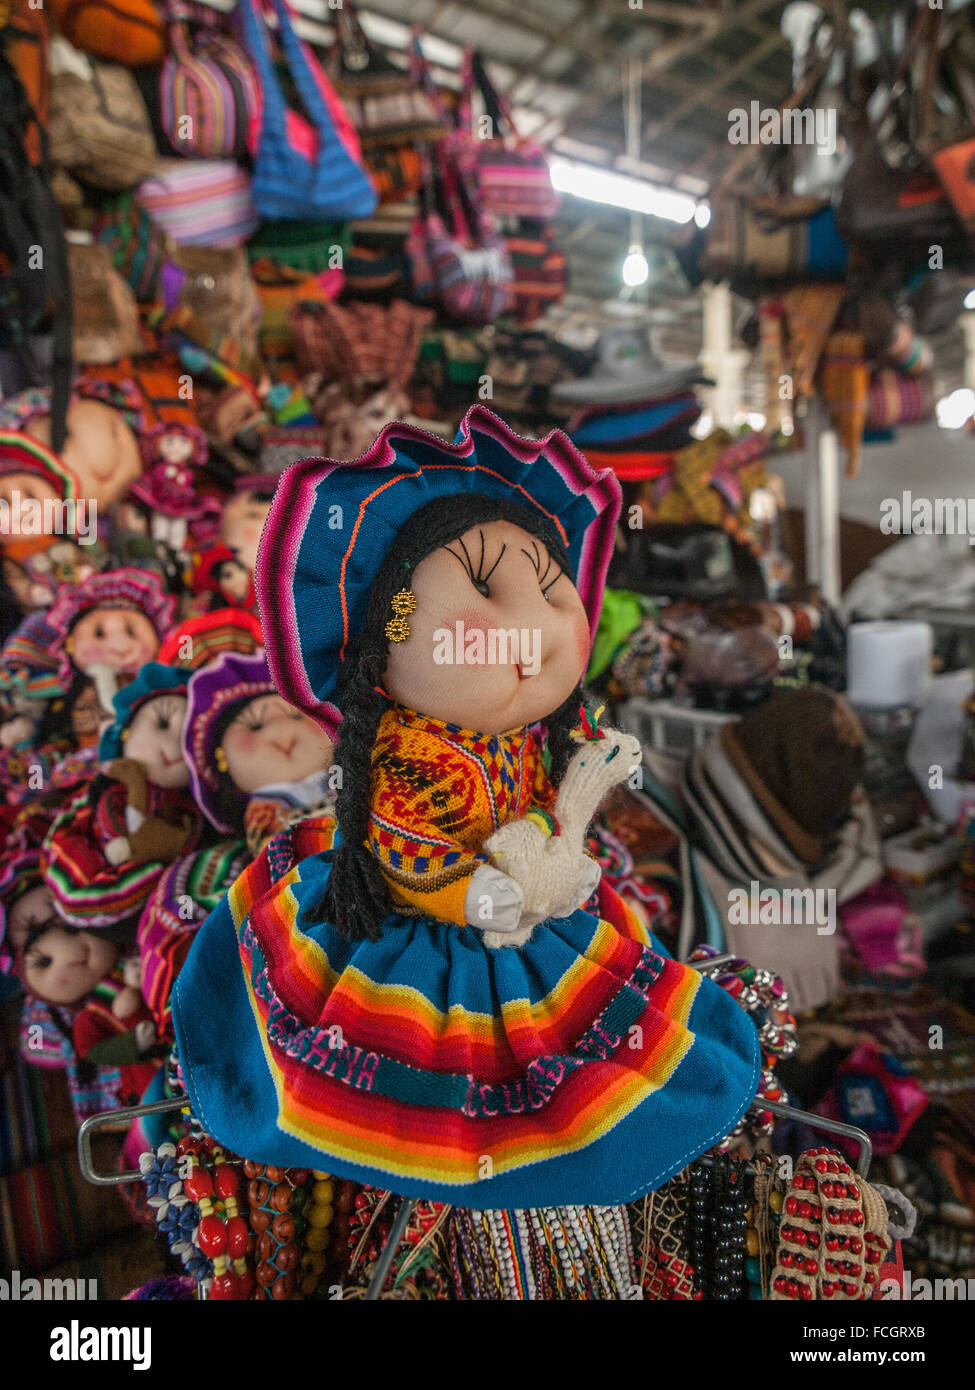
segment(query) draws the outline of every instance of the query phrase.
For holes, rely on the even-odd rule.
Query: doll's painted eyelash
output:
[[[158,730],[168,730],[174,717],[178,714],[179,708],[179,702],[173,701],[166,701],[164,704],[162,701],[155,711]]]
[[[449,545],[444,547],[465,569],[473,585],[482,596],[489,597],[488,582],[499,564],[507,548],[507,543],[502,543],[500,551],[489,570],[485,573],[486,553],[484,533],[479,531],[480,548],[479,557],[476,569],[472,557],[463,539],[458,537],[457,543],[463,552],[463,558],[454,551]]]
[[[545,550],[545,565],[543,571],[542,562],[542,552],[537,541],[533,539],[531,552],[523,548],[522,551],[532,563],[536,571],[542,593],[547,598],[549,591],[562,575],[563,571],[552,558],[549,552]]]

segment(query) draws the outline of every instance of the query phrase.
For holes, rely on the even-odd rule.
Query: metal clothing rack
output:
[[[144,1116],[186,1109],[187,1099],[184,1095],[91,1116],[80,1126],[78,1138],[79,1167],[84,1178],[96,1186],[113,1186],[135,1181],[141,1178],[139,1170],[103,1172],[95,1168],[92,1152],[92,1137],[105,1129],[116,1129]],[[872,1145],[868,1135],[861,1129],[777,1102],[763,1100],[752,1106],[750,1110],[768,1110],[780,1118],[796,1120],[811,1129],[854,1139],[860,1146],[855,1169],[860,1177],[867,1177],[872,1159]],[[406,1197],[401,1204],[379,1256],[364,1297],[364,1301],[378,1301],[403,1236],[419,1199]],[[735,958],[729,955],[716,957],[701,963],[711,967],[725,963]],[[712,1161],[708,1154],[697,1160],[706,1163]],[[752,1174],[758,1170],[749,1162],[746,1166]]]

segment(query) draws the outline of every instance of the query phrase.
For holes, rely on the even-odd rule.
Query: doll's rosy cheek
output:
[[[261,746],[261,733],[237,725],[228,735],[228,740],[231,744],[234,753],[243,758],[253,757]]]
[[[578,663],[581,669],[585,669],[588,665],[591,641],[591,635],[588,622],[584,614],[580,614],[574,621],[573,633],[578,656]]]

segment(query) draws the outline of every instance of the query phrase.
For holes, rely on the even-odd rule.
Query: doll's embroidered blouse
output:
[[[524,815],[534,805],[550,810],[556,794],[545,772],[539,743],[528,728],[487,736],[395,706],[380,721],[371,767],[371,808],[367,844],[378,861],[394,901],[402,912],[465,925],[464,902],[470,877],[479,865],[489,861],[481,846],[498,827]]]

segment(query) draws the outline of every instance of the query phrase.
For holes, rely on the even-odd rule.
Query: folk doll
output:
[[[130,494],[142,504],[148,517],[149,534],[175,551],[186,549],[190,535],[198,543],[212,540],[217,533],[222,512],[221,502],[212,485],[208,486],[205,471],[208,455],[206,435],[196,426],[178,422],[162,422],[145,429],[139,439],[146,470],[130,487]]]
[[[754,1098],[761,1060],[755,1026],[720,988],[670,958],[600,879],[582,839],[600,796],[630,773],[640,753],[635,740],[580,722],[581,691],[619,504],[619,486],[610,473],[595,473],[559,431],[538,442],[519,438],[486,409],[474,407],[451,446],[411,426],[392,424],[354,465],[307,459],[282,476],[261,541],[257,586],[271,673],[280,693],[334,736],[343,779],[337,802],[337,848],[303,858],[274,839],[200,931],[175,987],[173,1012],[179,1056],[192,1110],[218,1142],[261,1163],[311,1167],[408,1195],[480,1208],[619,1203],[656,1187],[731,1130]]]
[[[92,575],[81,587],[63,586],[46,619],[57,635],[52,646],[59,659],[58,678],[66,691],[79,673],[94,681],[106,714],[111,715],[113,695],[148,662],[152,661],[172,619],[175,600],[166,594],[156,575],[131,567]]]
[[[32,1048],[29,1032],[25,1036],[26,1056],[43,1064],[69,1065],[72,1093],[77,1105],[83,1102],[85,1089],[99,1091],[113,1107],[139,1101],[160,1062],[153,1054],[157,1031],[142,996],[139,957],[106,932],[75,930],[58,918],[49,889],[41,876],[38,851],[21,851],[5,861],[0,876],[0,971],[16,976],[30,998],[23,1017],[27,1028],[43,1019],[37,1032],[52,1046]]]
[[[227,652],[192,674],[188,688],[188,711],[183,733],[183,748],[194,798],[214,828],[226,834],[244,834],[251,853],[257,855],[270,837],[304,816],[329,814],[334,807],[333,744],[320,725],[277,694],[263,651],[250,656]]]
[[[73,926],[102,927],[134,922],[164,867],[195,847],[200,819],[188,791],[189,771],[182,753],[181,737],[186,711],[186,672],[148,662],[134,680],[115,696],[115,721],[102,735],[98,749],[103,771],[78,791],[55,819],[44,843],[42,866],[60,916]]]
[[[227,545],[217,544],[204,550],[193,570],[191,584],[195,593],[202,595],[211,595],[210,604],[214,610],[227,606],[249,611],[256,610],[256,595],[251,571]]]

